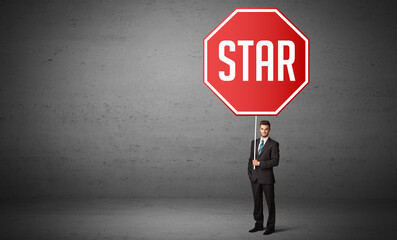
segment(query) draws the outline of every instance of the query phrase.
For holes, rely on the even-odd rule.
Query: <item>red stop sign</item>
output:
[[[204,40],[204,83],[237,115],[277,115],[309,82],[309,39],[296,28],[278,9],[236,9],[211,32]]]

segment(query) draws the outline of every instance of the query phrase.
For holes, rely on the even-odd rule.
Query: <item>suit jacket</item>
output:
[[[273,166],[278,166],[279,162],[279,143],[269,137],[264,146],[259,157],[257,154],[256,158],[260,163],[260,167],[256,166],[254,171],[252,161],[254,158],[254,144],[253,146],[254,141],[251,142],[251,153],[248,162],[248,173],[249,179],[253,182],[257,181],[262,184],[275,184],[275,179],[273,171]],[[260,141],[259,137],[256,141],[256,151],[258,151]]]

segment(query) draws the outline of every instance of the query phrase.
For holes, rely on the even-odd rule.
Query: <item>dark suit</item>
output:
[[[274,187],[275,179],[273,171],[273,167],[279,165],[279,143],[272,139],[268,138],[259,156],[257,154],[256,159],[260,162],[260,166],[256,166],[254,171],[252,161],[254,158],[254,141],[251,142],[251,152],[248,163],[248,174],[251,184],[253,194],[254,202],[254,210],[253,215],[256,222],[256,226],[263,226],[264,219],[263,212],[263,191],[265,195],[268,208],[268,216],[266,228],[271,229],[275,229],[275,210],[274,191]],[[258,151],[260,142],[260,137],[256,141],[256,151]]]

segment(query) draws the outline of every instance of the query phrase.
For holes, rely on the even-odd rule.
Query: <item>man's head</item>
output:
[[[260,123],[260,132],[262,137],[264,138],[268,137],[268,135],[270,131],[270,122],[266,120],[262,120]]]

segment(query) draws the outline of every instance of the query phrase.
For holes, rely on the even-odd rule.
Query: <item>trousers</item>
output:
[[[260,227],[263,226],[264,221],[263,206],[263,192],[264,194],[266,199],[268,210],[268,215],[266,227],[268,229],[274,229],[275,227],[275,217],[276,219],[275,212],[275,203],[274,184],[262,184],[257,181],[253,182],[251,180],[251,184],[254,202],[254,208],[253,215],[256,222],[255,225]]]

